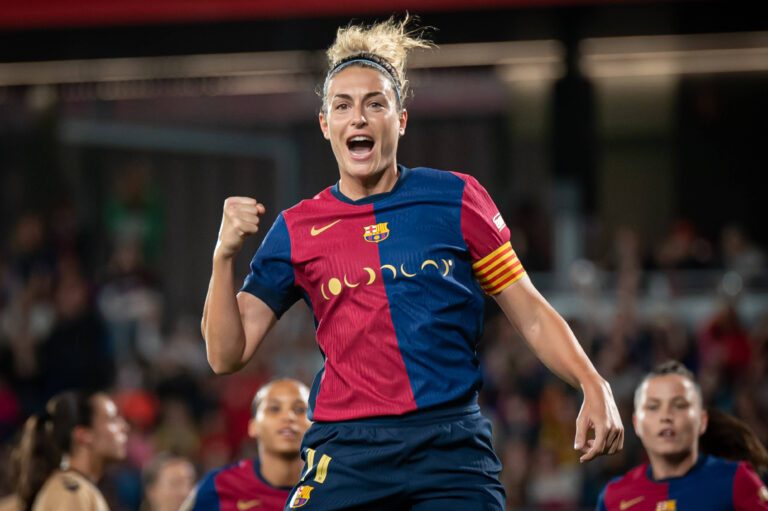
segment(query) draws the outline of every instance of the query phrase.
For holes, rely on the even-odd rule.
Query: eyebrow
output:
[[[365,100],[375,96],[379,96],[380,95],[386,97],[383,91],[375,91],[365,94],[362,100]],[[352,96],[344,93],[334,94],[333,99],[338,99],[336,98],[352,100]]]

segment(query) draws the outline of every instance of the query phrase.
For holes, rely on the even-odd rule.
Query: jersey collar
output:
[[[400,164],[397,165],[400,171],[397,182],[396,182],[391,191],[376,194],[356,200],[352,200],[341,193],[339,189],[339,182],[329,189],[333,196],[344,203],[355,205],[363,205],[370,204],[388,197],[394,194],[401,186],[406,179],[411,170]]]

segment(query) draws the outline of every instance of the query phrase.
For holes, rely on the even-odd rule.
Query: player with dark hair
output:
[[[141,507],[141,511],[178,511],[193,487],[196,479],[195,467],[187,458],[180,456],[175,456],[165,453],[160,453],[154,457],[143,466],[141,476],[144,498]]]
[[[105,511],[109,509],[107,503],[96,485],[106,465],[125,458],[128,427],[111,398],[102,392],[91,393],[68,391],[57,395],[49,400],[43,413],[31,416],[25,424],[19,447],[19,469],[16,492],[24,511]]]
[[[600,495],[597,507],[598,511],[653,511],[682,510],[768,510],[768,490],[754,471],[768,469],[768,454],[753,432],[741,421],[723,412],[703,410],[701,391],[692,373],[679,362],[669,361],[657,367],[644,378],[636,390],[633,423],[650,461],[611,481]]]
[[[302,443],[306,469],[287,506],[326,509],[503,510],[505,493],[498,478],[501,465],[491,446],[491,424],[482,416],[476,399],[481,380],[476,350],[482,327],[484,292],[493,297],[547,367],[585,393],[574,442],[582,461],[619,450],[623,444],[623,428],[609,385],[596,371],[566,323],[536,290],[510,244],[510,232],[486,190],[470,175],[427,168],[408,168],[397,163],[397,146],[407,126],[405,62],[409,49],[431,46],[407,27],[408,19],[365,26],[353,25],[340,29],[328,52],[329,68],[321,92],[323,103],[318,122],[337,159],[339,183],[279,214],[251,263],[251,272],[237,295],[232,264],[245,239],[257,232],[264,205],[250,197],[229,197],[225,203],[201,325],[210,365],[219,374],[242,369],[277,319],[300,298],[310,306],[316,321],[316,338],[325,363],[313,384],[309,402],[313,424]],[[588,440],[588,430],[595,430],[595,439]]]
[[[252,407],[252,417],[248,425],[249,436],[258,440],[258,458],[245,460],[210,471],[199,482],[182,507],[183,511],[233,510],[278,511],[283,509],[292,487],[300,478],[303,465],[300,456],[301,438],[311,423],[307,418],[307,404],[309,389],[301,382],[291,379],[281,379],[272,381],[261,387],[254,397]]]

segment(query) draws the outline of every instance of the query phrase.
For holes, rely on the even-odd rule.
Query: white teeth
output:
[[[354,136],[348,141],[353,142],[357,142],[372,141],[372,139],[371,137],[363,136]]]

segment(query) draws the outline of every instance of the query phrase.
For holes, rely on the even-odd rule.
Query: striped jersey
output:
[[[523,276],[524,270],[509,242],[510,232],[487,192],[473,177],[453,172],[399,166],[400,175],[392,191],[352,201],[339,192],[338,184],[280,213],[251,262],[251,269],[242,289],[264,300],[279,317],[300,298],[310,306],[316,323],[316,339],[324,359],[323,369],[317,374],[310,393],[310,419],[317,421],[336,421],[386,415],[397,415],[471,398],[482,383],[475,348],[482,329],[484,292],[493,296]]]
[[[729,461],[709,455],[701,455],[693,468],[684,476],[660,480],[653,480],[650,464],[645,464],[635,468],[623,476],[612,480],[603,490],[599,498],[597,507],[597,511],[684,511],[688,510],[707,511],[768,511],[768,490],[748,463]]]
[[[180,511],[282,511],[289,495],[291,487],[274,487],[264,480],[260,471],[260,461],[256,459],[246,459],[208,472],[200,481],[182,506]]]

